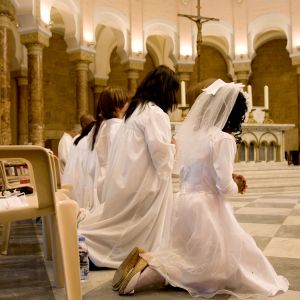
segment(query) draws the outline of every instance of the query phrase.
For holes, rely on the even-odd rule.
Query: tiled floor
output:
[[[262,195],[241,195],[229,199],[234,209],[236,217],[243,228],[253,236],[258,245],[269,259],[278,273],[287,277],[290,282],[290,289],[287,293],[276,296],[272,300],[300,300],[300,195],[292,193]],[[41,234],[40,224],[35,224],[31,221],[14,223],[10,241],[9,255],[0,257],[0,299],[48,299],[59,300],[66,299],[64,289],[51,289],[52,277],[51,262],[44,263],[39,245]],[[83,299],[88,300],[97,299],[112,300],[121,298],[111,290],[111,281],[114,271],[110,270],[92,271],[88,280],[82,284],[84,295]],[[177,299],[192,299],[186,292],[176,289],[169,288],[164,290],[147,292],[137,294],[133,297],[140,299],[162,299],[166,300]],[[233,297],[218,295],[215,299],[236,299]]]

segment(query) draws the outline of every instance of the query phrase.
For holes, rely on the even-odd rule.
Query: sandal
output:
[[[147,261],[142,258],[140,258],[133,269],[131,270],[122,282],[119,288],[119,295],[123,295],[132,294],[134,293],[134,287],[135,287],[139,277],[141,273],[145,270],[148,265]]]
[[[137,247],[135,247],[129,254],[116,271],[113,278],[112,285],[113,290],[119,290],[119,288],[121,284],[124,279],[128,274],[135,266],[139,259],[139,254],[146,252],[142,249]]]

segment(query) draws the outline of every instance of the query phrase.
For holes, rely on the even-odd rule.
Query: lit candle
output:
[[[249,98],[250,107],[251,109],[253,105],[252,96],[252,89],[251,85],[248,85],[247,88],[247,90]]]
[[[185,85],[185,81],[181,81],[181,106],[185,107],[186,105],[186,94]]]
[[[267,85],[265,85],[264,88],[264,108],[268,110],[269,108],[269,90]]]

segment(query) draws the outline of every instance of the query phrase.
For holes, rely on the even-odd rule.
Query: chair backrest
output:
[[[54,207],[55,199],[55,189],[56,191],[52,170],[51,160],[50,156],[48,152],[45,148],[39,146],[29,145],[24,146],[22,145],[15,145],[11,146],[0,146],[0,158],[22,158],[28,160],[32,165],[36,191],[38,199],[38,206],[40,209],[50,207]]]

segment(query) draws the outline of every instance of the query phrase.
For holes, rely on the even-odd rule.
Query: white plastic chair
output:
[[[29,206],[5,210],[0,210],[0,223],[6,225],[3,232],[4,244],[8,244],[9,228],[8,224],[13,221],[35,218],[41,216],[46,218],[49,222],[49,226],[54,272],[55,283],[56,287],[64,287],[65,281],[68,298],[74,300],[81,299],[81,293],[78,250],[77,235],[77,214],[79,209],[75,201],[71,200],[64,194],[60,192],[56,192],[56,183],[54,179],[52,163],[49,153],[45,148],[37,146],[0,146],[0,159],[18,158],[24,159],[31,163],[34,181],[34,194],[27,196]],[[44,241],[48,240],[47,236],[44,236]]]

